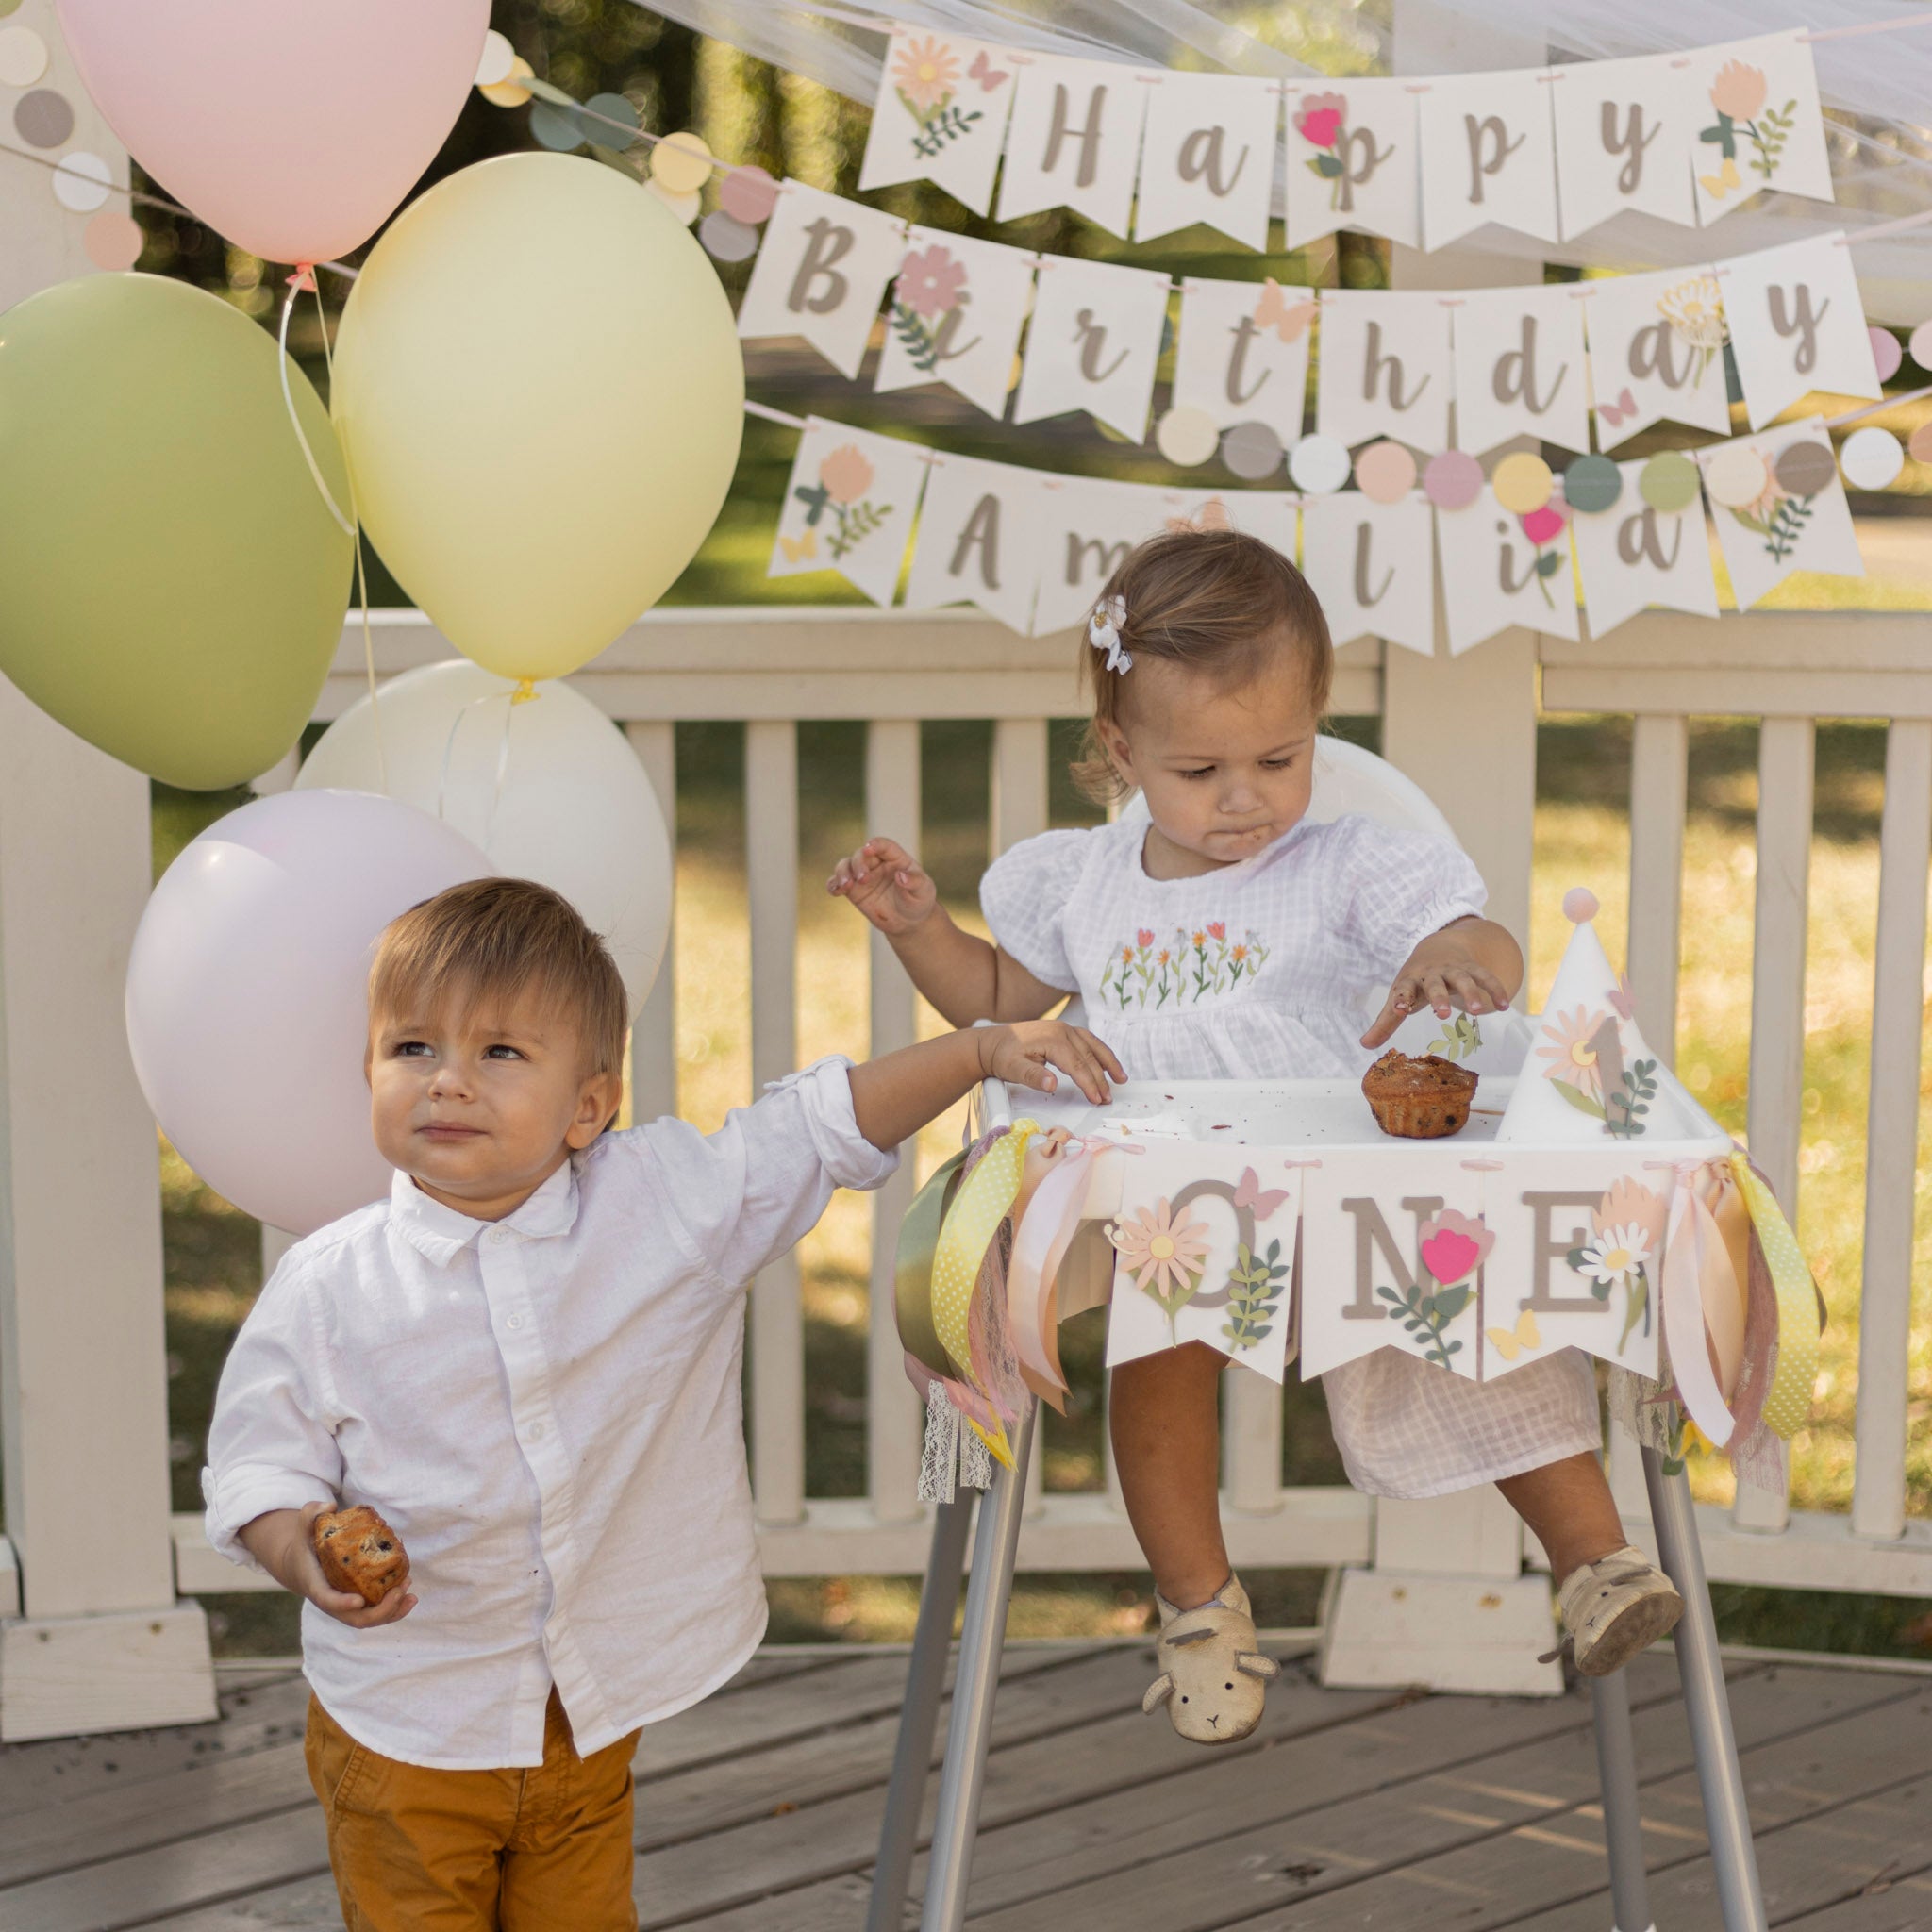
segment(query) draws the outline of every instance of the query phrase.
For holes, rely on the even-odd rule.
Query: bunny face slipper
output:
[[[1150,1713],[1164,1703],[1175,1731],[1189,1740],[1209,1746],[1244,1738],[1256,1728],[1262,1715],[1266,1684],[1279,1674],[1279,1663],[1259,1652],[1249,1600],[1238,1579],[1232,1576],[1211,1600],[1196,1608],[1182,1610],[1156,1593],[1162,1626],[1157,1650],[1162,1673],[1143,1696],[1142,1710]]]

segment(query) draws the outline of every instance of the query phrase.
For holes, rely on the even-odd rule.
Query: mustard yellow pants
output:
[[[585,1758],[577,1756],[560,1702],[553,1689],[546,1715],[543,1762],[538,1767],[473,1771],[434,1770],[393,1760],[357,1742],[310,1697],[305,1753],[310,1779],[325,1812],[330,1858],[346,1926],[357,1932],[634,1932],[631,1767],[636,1733]]]

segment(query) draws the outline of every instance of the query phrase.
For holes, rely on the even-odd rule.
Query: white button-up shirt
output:
[[[221,1378],[204,1477],[208,1541],[237,1563],[250,1563],[237,1532],[260,1514],[322,1499],[371,1505],[404,1539],[419,1605],[399,1623],[359,1631],[304,1606],[304,1665],[320,1702],[354,1739],[389,1757],[441,1769],[506,1768],[541,1763],[545,1701],[555,1682],[582,1754],[700,1701],[736,1672],[762,1637],[766,1613],[743,1444],[741,1388],[744,1283],[813,1226],[835,1186],[875,1187],[896,1165],[858,1132],[844,1060],[825,1060],[791,1078],[708,1138],[675,1119],[600,1138],[500,1223],[484,1223],[437,1203],[398,1172],[390,1195],[291,1248],[239,1333]]]

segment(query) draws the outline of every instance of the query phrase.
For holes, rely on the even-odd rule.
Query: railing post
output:
[[[0,1622],[0,1741],[204,1720],[216,1715],[206,1621],[199,1605],[176,1602],[170,1520],[158,1166],[154,1123],[134,1078],[124,1026],[125,976],[131,941],[151,884],[148,779],[74,737],[0,679],[0,1463],[4,1463],[6,1528],[18,1560],[24,1617]],[[85,218],[58,207],[41,170],[21,168],[0,203],[0,307],[90,270]],[[36,32],[49,50],[45,84],[75,108],[74,144],[108,158],[117,183],[127,181],[127,162],[75,73],[52,0],[25,0],[8,25]],[[103,532],[102,568],[114,568],[112,532]]]
[[[1752,1020],[1749,1064],[1748,1139],[1754,1160],[1765,1173],[1794,1225],[1798,1220],[1800,1140],[1803,1116],[1805,1007],[1809,865],[1813,824],[1815,729],[1810,718],[1766,718],[1760,726]],[[1783,1532],[1790,1520],[1789,1499],[1755,1487],[1740,1486],[1732,1518],[1739,1528],[1769,1533]]]
[[[1681,716],[1641,714],[1634,719],[1630,798],[1629,932],[1627,963],[1644,1039],[1667,1066],[1674,1067],[1680,947],[1683,859],[1687,812],[1688,720]]]
[[[756,720],[746,725],[745,786],[751,980],[753,1095],[793,1070],[796,1059],[796,946],[798,887],[797,726],[791,721]],[[753,1286],[751,1318],[752,1451],[757,1518],[766,1524],[793,1524],[804,1516],[805,1426],[803,1319],[799,1260],[793,1250],[763,1269]]]
[[[872,1198],[872,1244],[868,1366],[868,1480],[874,1517],[881,1522],[906,1522],[918,1516],[921,1408],[904,1370],[895,1315],[896,1232],[916,1190],[916,1141],[902,1148],[902,1167]],[[873,721],[867,739],[866,824],[871,833],[894,838],[916,854],[922,838],[920,726],[917,721]],[[870,934],[871,1052],[874,1057],[911,1044],[917,1037],[917,1005],[914,988],[883,934]]]
[[[1869,1108],[1853,1528],[1857,1535],[1892,1541],[1904,1534],[1910,1319],[1927,918],[1927,869],[1932,860],[1932,720],[1892,721],[1888,737],[1876,939]]]
[[[632,1119],[640,1123],[677,1111],[677,1079],[675,1023],[675,891],[674,883],[672,922],[666,928],[665,950],[656,980],[633,1025],[631,1044]],[[675,876],[676,817],[675,724],[664,720],[627,722],[624,730],[654,789],[674,857],[673,880]]]

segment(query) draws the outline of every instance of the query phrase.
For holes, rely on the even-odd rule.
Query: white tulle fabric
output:
[[[1146,1078],[1357,1076],[1374,1056],[1360,1045],[1363,992],[1387,984],[1421,938],[1484,906],[1483,880],[1452,841],[1349,815],[1327,824],[1303,824],[1254,858],[1192,880],[1151,881],[1141,859],[1148,822],[1138,817],[1089,831],[1051,832],[1011,848],[983,878],[981,904],[993,937],[1039,979],[1081,994],[1091,1026],[1112,1045],[1131,1076]],[[1400,1352],[1385,1348],[1323,1375],[1332,1429],[1352,1483],[1371,1494],[1423,1499],[1507,1476],[1601,1446],[1594,1370],[1573,1349],[1526,1365],[1495,1383],[1477,1386]],[[1138,981],[1124,1005],[1104,983],[1107,965],[1151,934],[1149,963],[1178,929],[1189,941],[1219,924],[1229,943],[1257,941],[1266,955],[1257,973],[1195,997],[1177,1011],[1141,1004]]]

